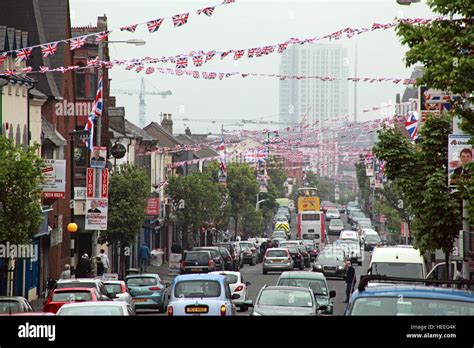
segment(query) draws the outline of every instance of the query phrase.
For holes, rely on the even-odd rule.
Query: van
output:
[[[392,277],[423,279],[426,277],[426,266],[423,258],[419,250],[412,247],[404,246],[394,246],[392,247],[378,247],[374,249],[369,268],[368,274],[375,275],[384,275]]]

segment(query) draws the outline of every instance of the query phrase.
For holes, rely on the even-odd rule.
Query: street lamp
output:
[[[412,4],[410,3],[418,3],[421,1],[419,0],[396,0],[397,4],[402,5],[408,5],[408,6]]]
[[[265,199],[257,201],[256,206],[257,211],[259,208],[260,203],[261,203],[268,200],[269,199]]]

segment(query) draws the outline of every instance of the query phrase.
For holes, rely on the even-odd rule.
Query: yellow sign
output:
[[[299,197],[298,200],[298,210],[299,212],[304,211],[319,211],[320,209],[320,201],[319,197]]]
[[[275,230],[289,232],[290,228],[289,224],[285,222],[280,222],[282,223],[276,223],[275,228]]]

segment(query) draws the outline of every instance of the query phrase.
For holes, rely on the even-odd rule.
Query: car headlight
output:
[[[322,265],[316,265],[316,268],[321,269],[322,267]]]
[[[341,270],[343,269],[343,266],[338,266],[338,269]]]
[[[254,311],[253,313],[252,311],[252,316],[263,316],[259,313]]]

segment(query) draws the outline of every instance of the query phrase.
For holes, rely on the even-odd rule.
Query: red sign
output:
[[[147,203],[146,211],[145,214],[149,216],[156,216],[160,214],[160,202],[159,198],[148,198]]]
[[[101,194],[101,198],[107,198],[108,196],[108,177],[109,177],[108,173],[108,169],[102,169],[102,181]]]
[[[86,197],[89,198],[94,198],[94,169],[92,168],[87,168],[87,173],[86,192]]]

